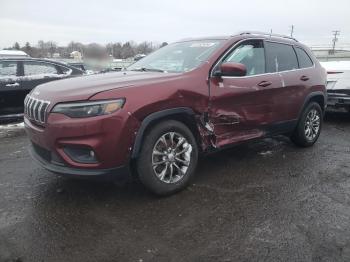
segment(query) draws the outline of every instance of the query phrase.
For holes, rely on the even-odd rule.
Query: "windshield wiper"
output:
[[[167,71],[165,71],[160,69],[152,68],[141,67],[141,68],[130,69],[132,70],[130,71],[136,71],[151,72],[161,72],[163,73]]]

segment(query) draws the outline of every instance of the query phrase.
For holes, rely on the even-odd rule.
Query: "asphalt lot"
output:
[[[327,117],[320,139],[314,147],[306,149],[297,148],[284,137],[268,139],[239,146],[202,159],[193,186],[178,194],[167,198],[156,198],[136,183],[119,186],[109,183],[75,180],[58,177],[38,167],[29,157],[26,148],[28,142],[22,129],[0,129],[0,261],[238,261],[350,261],[350,115],[343,113],[329,113]]]

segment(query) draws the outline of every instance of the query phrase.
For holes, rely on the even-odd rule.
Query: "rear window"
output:
[[[302,68],[312,67],[313,65],[313,63],[311,59],[307,53],[302,49],[298,47],[295,48],[295,49],[298,59],[299,63],[299,67]]]
[[[15,61],[1,61],[0,64],[0,78],[5,78],[9,77],[16,76],[17,72],[17,62]]]
[[[271,73],[284,71],[298,69],[298,61],[294,50],[292,46],[284,44],[271,42],[266,41],[265,44],[266,55],[267,59],[266,68],[267,72]]]

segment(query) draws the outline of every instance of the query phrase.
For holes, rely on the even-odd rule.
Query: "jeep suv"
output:
[[[307,147],[313,145],[319,137],[326,103],[326,73],[309,49],[294,39],[279,35],[273,35],[255,32],[244,32],[230,37],[215,37],[183,40],[164,47],[133,64],[124,71],[100,75],[93,75],[52,82],[36,87],[25,99],[25,127],[31,141],[30,154],[45,168],[53,172],[77,177],[119,177],[130,174],[137,177],[149,190],[160,195],[170,194],[185,188],[194,176],[199,154],[221,149],[245,141],[280,134],[288,135],[297,146]]]

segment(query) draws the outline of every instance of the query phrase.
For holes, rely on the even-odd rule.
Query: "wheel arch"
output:
[[[304,103],[300,111],[299,112],[298,119],[299,119],[303,111],[307,105],[311,102],[317,102],[320,106],[323,112],[325,112],[326,104],[327,106],[326,96],[323,92],[319,91],[314,91],[316,92],[312,92],[306,96]]]
[[[200,137],[198,129],[194,111],[190,108],[186,107],[179,107],[177,108],[168,109],[152,113],[144,118],[138,131],[136,135],[132,152],[131,159],[136,159],[139,155],[143,141],[144,137],[153,125],[162,121],[169,120],[176,120],[186,125],[190,129],[194,136],[197,142],[198,146],[200,145]]]

